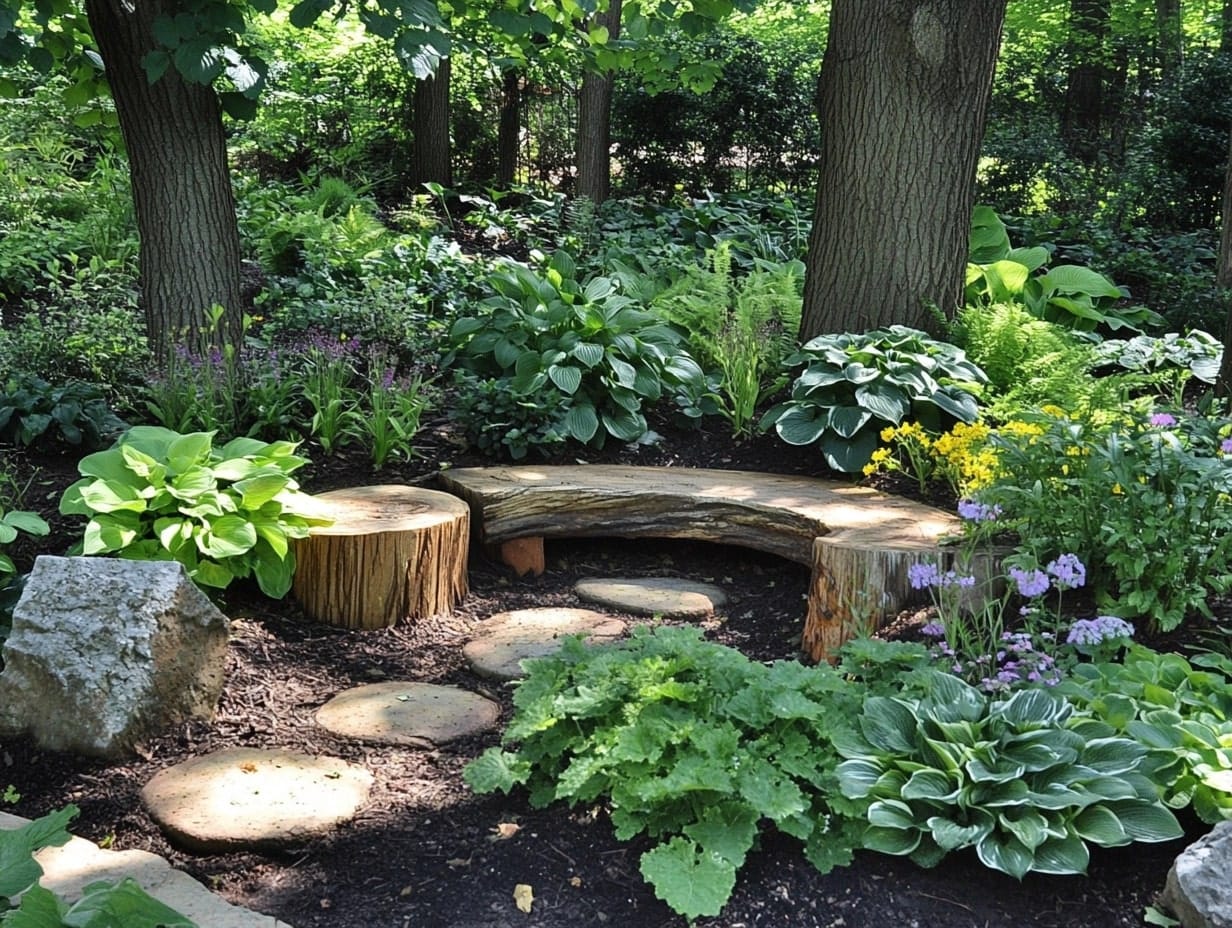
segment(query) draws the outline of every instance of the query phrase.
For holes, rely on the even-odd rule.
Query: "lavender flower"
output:
[[[1027,598],[1033,598],[1041,595],[1049,589],[1050,583],[1048,575],[1036,568],[1029,571],[1012,566],[1009,570],[1010,578],[1015,581],[1020,595]]]
[[[907,573],[909,582],[912,588],[918,590],[941,585],[940,571],[936,565],[931,563],[917,563],[909,566]]]
[[[1118,617],[1112,616],[1099,616],[1093,619],[1080,619],[1072,624],[1065,642],[1079,648],[1091,648],[1123,639],[1131,639],[1134,633],[1133,625]]]
[[[1232,438],[1225,438],[1220,445],[1220,451],[1224,454],[1232,455]]]
[[[927,623],[921,627],[920,632],[924,637],[939,638],[944,637],[945,633],[944,625],[940,622],[934,620]]]
[[[957,505],[958,514],[963,518],[973,522],[995,521],[1002,513],[1002,507],[998,504],[988,505],[972,500],[965,499],[959,501]]]
[[[1177,422],[1176,418],[1170,414],[1166,413],[1154,413],[1148,420],[1150,425],[1154,427],[1169,427],[1174,426]]]
[[[1079,588],[1085,584],[1086,574],[1086,567],[1074,553],[1061,555],[1046,566],[1046,572],[1055,578],[1055,585],[1059,590]]]

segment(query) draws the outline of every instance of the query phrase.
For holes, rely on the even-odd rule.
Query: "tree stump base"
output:
[[[309,536],[294,543],[297,563],[292,590],[307,616],[317,621],[346,628],[369,629],[392,626],[399,621],[448,612],[466,595],[470,515],[467,504],[451,494],[408,486],[388,485],[340,489],[315,496],[319,513],[335,520],[331,525],[313,528]]]

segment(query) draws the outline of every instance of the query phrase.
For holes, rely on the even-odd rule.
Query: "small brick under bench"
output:
[[[911,589],[906,572],[911,564],[937,557],[942,539],[959,531],[957,518],[930,506],[865,488],[823,479],[726,470],[602,465],[528,466],[459,468],[439,474],[440,487],[468,501],[476,537],[519,571],[541,572],[543,537],[673,537],[742,546],[784,557],[812,568],[802,647],[814,660],[830,659],[842,643],[860,632],[880,627],[906,605],[921,601],[921,593]]]

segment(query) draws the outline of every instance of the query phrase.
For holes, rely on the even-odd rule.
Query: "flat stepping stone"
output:
[[[284,750],[231,748],[201,756],[158,772],[141,791],[142,800],[150,814],[173,843],[188,850],[201,853],[282,846],[321,835],[353,817],[367,800],[374,778],[367,769],[335,757],[310,755]]]
[[[582,599],[638,615],[657,615],[680,618],[706,616],[727,602],[726,594],[718,587],[712,584],[680,578],[664,577],[633,579],[591,578],[580,580],[574,587],[575,593]]]
[[[430,747],[495,728],[501,708],[496,702],[461,688],[424,683],[395,681],[360,686],[341,692],[322,706],[315,715],[316,722],[332,734],[369,742]]]
[[[501,681],[519,679],[524,675],[521,666],[523,660],[551,656],[560,649],[560,637],[581,634],[591,643],[617,639],[625,633],[627,626],[622,620],[591,610],[567,608],[534,608],[496,614],[483,623],[475,638],[463,648],[463,653],[476,673],[488,678]]]

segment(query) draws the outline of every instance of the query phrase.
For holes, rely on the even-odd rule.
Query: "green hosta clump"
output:
[[[583,285],[577,278],[575,262],[566,252],[558,252],[541,272],[512,264],[488,278],[496,295],[482,302],[480,314],[459,319],[451,328],[452,361],[481,378],[499,378],[502,387],[526,403],[561,413],[560,427],[570,439],[601,448],[609,436],[623,442],[647,441],[649,430],[643,410],[667,395],[701,396],[706,387],[701,369],[685,350],[682,336],[655,316],[636,308],[609,277],[596,277]]]
[[[980,415],[977,396],[988,379],[982,370],[968,360],[960,348],[932,339],[923,331],[896,325],[862,334],[841,333],[817,336],[784,361],[788,368],[804,367],[793,382],[789,399],[771,408],[760,420],[763,431],[773,425],[781,439],[794,446],[818,443],[829,467],[841,472],[857,472],[869,461],[883,429],[911,418],[932,432],[944,432],[957,421],[972,422]]]
[[[1117,846],[1136,841],[1156,842],[1177,838],[1183,833],[1172,813],[1160,803],[1157,788],[1141,769],[1147,748],[1130,739],[1117,736],[1110,725],[1078,713],[1066,701],[1043,689],[1019,690],[1006,699],[990,699],[955,677],[935,672],[923,699],[875,696],[866,701],[860,724],[861,736],[839,741],[839,749],[848,759],[837,768],[843,795],[867,803],[866,848],[910,857],[922,866],[936,865],[948,852],[973,846],[984,865],[1019,878],[1031,871],[1055,874],[1085,873],[1089,857],[1088,845]]]
[[[64,491],[59,511],[88,517],[80,554],[115,554],[130,559],[179,561],[196,584],[223,589],[235,579],[254,576],[265,595],[280,599],[289,590],[296,562],[288,540],[306,537],[310,527],[328,522],[309,514],[308,500],[290,474],[308,462],[295,454],[296,444],[283,441],[269,443],[240,437],[219,448],[213,446],[214,431],[181,434],[159,427],[144,426],[131,429],[110,449],[88,455],[77,466],[83,478]]]
[[[39,884],[44,871],[33,855],[43,848],[63,846],[71,838],[66,826],[80,810],[71,805],[59,811],[42,817],[15,829],[0,829],[0,923],[29,928],[73,928],[122,925],[126,928],[196,928],[195,923],[149,895],[131,877],[113,883],[103,881],[86,884],[79,900],[70,905]],[[19,904],[12,901],[20,896]]]
[[[1232,818],[1232,661],[1213,655],[1197,656],[1192,664],[1179,654],[1163,654],[1138,645],[1129,650],[1123,663],[1079,664],[1062,687],[1065,697],[1149,749],[1142,768],[1163,793],[1165,803],[1172,808],[1191,806],[1198,817],[1209,824]]]
[[[732,649],[703,641],[695,629],[664,627],[637,631],[631,640],[603,648],[589,648],[577,640],[567,641],[558,656],[535,661],[514,695],[516,711],[502,741],[516,750],[491,749],[466,768],[465,779],[476,792],[506,791],[525,784],[535,807],[563,799],[574,805],[607,797],[617,836],[624,841],[644,832],[660,842],[641,858],[641,871],[663,901],[688,918],[717,914],[731,894],[736,875],[764,822],[804,841],[806,856],[822,873],[851,859],[858,823],[834,813],[825,799],[836,795],[834,770],[839,758],[829,746],[834,730],[858,710],[858,691],[828,667],[809,668],[795,662],[755,663]]]

